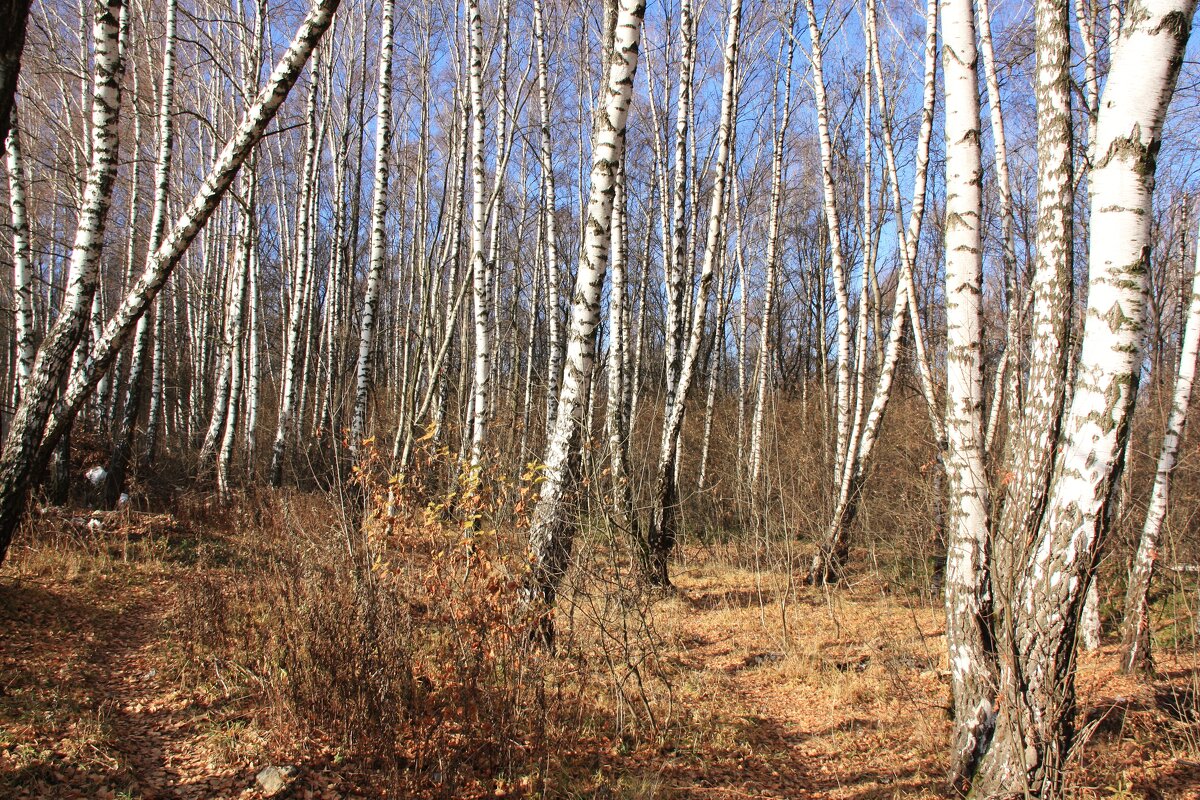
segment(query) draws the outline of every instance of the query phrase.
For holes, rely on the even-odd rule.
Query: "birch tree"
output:
[[[641,0],[617,0],[618,7],[602,102],[593,120],[591,175],[586,223],[582,232],[582,248],[568,324],[568,338],[564,372],[554,430],[548,443],[530,536],[530,574],[528,580],[529,597],[552,607],[559,583],[568,566],[574,538],[575,522],[569,517],[568,495],[575,489],[585,407],[595,354],[594,332],[598,322],[601,293],[608,265],[614,197],[619,165],[624,156],[627,123],[637,68],[645,6]]]
[[[1026,402],[1016,411],[1017,423],[1009,438],[1004,503],[995,540],[996,590],[1006,594],[1024,558],[1023,549],[1041,512],[1050,482],[1067,385],[1072,298],[1073,209],[1072,128],[1070,90],[1070,64],[1069,9],[1064,4],[1047,1],[1035,4],[1035,37],[1037,56],[1035,87],[1038,115],[1038,209],[1034,273],[1031,287],[1032,303],[1030,367]]]
[[[1200,267],[1194,270],[1170,409],[1158,459],[1146,516],[1127,581],[1122,636],[1122,668],[1128,672],[1150,672],[1153,668],[1150,637],[1149,590],[1157,560],[1159,538],[1168,508],[1171,485],[1184,435],[1200,344]]]
[[[285,99],[323,33],[328,29],[339,0],[316,0],[293,39],[196,192],[106,324],[80,370],[73,374],[56,404],[52,392],[69,368],[68,335],[72,324],[79,326],[78,302],[81,298],[78,278],[72,282],[74,302],[68,303],[47,340],[39,349],[30,386],[18,409],[0,457],[0,556],[4,556],[24,510],[30,479],[37,465],[44,463],[53,447],[117,355],[126,338],[211,215]],[[111,59],[110,39],[116,36],[111,7],[105,5],[103,15],[97,14],[105,47],[104,59]],[[114,88],[99,80],[97,92],[110,99]],[[102,131],[109,123],[108,110],[93,111],[103,119]],[[101,74],[108,74],[115,65],[109,60]],[[85,247],[95,244],[94,238],[82,237]],[[81,268],[87,260],[79,256]]]
[[[989,0],[978,0],[978,27],[980,51],[986,83],[990,123],[994,152],[995,177],[1001,226],[1001,241],[1006,301],[1008,305],[1005,351],[994,378],[993,395],[985,431],[985,452],[990,451],[997,431],[1002,401],[1006,394],[1012,407],[1019,407],[1016,391],[1018,384],[1016,379],[1019,363],[1019,326],[1021,304],[1018,297],[1016,278],[1017,261],[1014,230],[1015,223],[1009,167],[1007,137],[992,37],[991,14]]]
[[[1064,764],[1073,741],[1075,635],[1084,595],[1092,576],[1128,440],[1129,423],[1140,369],[1152,198],[1162,127],[1188,38],[1196,4],[1190,0],[1153,0],[1134,3],[1115,49],[1096,124],[1096,161],[1091,170],[1088,304],[1073,392],[1064,412],[1044,511],[1033,528],[1004,609],[1009,632],[1002,645],[996,733],[982,756],[972,789],[980,797],[1008,797],[1015,791],[1053,798],[1063,794]]]
[[[763,296],[758,348],[754,376],[755,393],[750,434],[750,465],[748,473],[751,486],[756,487],[759,483],[762,465],[763,429],[770,364],[771,327],[778,279],[779,261],[778,253],[780,214],[785,177],[783,164],[785,139],[790,120],[793,71],[792,67],[797,39],[794,31],[796,12],[798,3],[794,2],[785,35],[787,42],[786,57],[782,62],[785,76],[782,106],[776,111],[778,118],[772,144],[771,175],[766,252],[766,274]]]
[[[850,419],[854,428],[846,440],[857,444],[847,448],[844,457],[835,460],[834,483],[836,497],[829,522],[819,541],[808,572],[809,583],[824,583],[838,579],[849,552],[849,533],[858,511],[858,501],[866,479],[866,473],[891,399],[894,382],[906,337],[911,336],[921,373],[927,407],[931,410],[931,425],[938,440],[944,441],[944,432],[932,413],[934,399],[927,375],[929,371],[921,340],[913,271],[917,258],[924,216],[930,146],[934,117],[937,53],[938,0],[928,0],[925,17],[926,27],[921,119],[918,131],[913,172],[913,185],[907,223],[904,216],[899,173],[891,131],[891,112],[884,86],[884,76],[878,52],[874,3],[868,0],[866,18],[867,40],[878,103],[887,179],[891,189],[899,259],[899,273],[888,334],[872,397],[864,418],[855,415]]]
[[[5,553],[10,535],[5,530],[16,523],[16,515],[8,522],[6,486],[27,481],[29,476],[10,474],[9,453],[20,454],[35,448],[59,384],[71,367],[71,357],[85,336],[99,277],[99,262],[117,168],[118,148],[118,119],[120,111],[123,65],[119,43],[119,22],[122,12],[122,0],[97,1],[93,6],[94,76],[92,81],[90,159],[71,255],[65,293],[58,317],[48,332],[36,356],[30,377],[25,382],[20,403],[4,446],[4,456],[0,458],[0,557]]]
[[[378,69],[374,180],[370,222],[370,263],[363,306],[356,373],[355,395],[350,436],[351,451],[357,456],[365,435],[368,397],[370,389],[372,358],[374,347],[375,317],[386,252],[385,224],[392,136],[392,70],[394,26],[394,0],[384,0],[382,8],[382,31]]]
[[[982,164],[975,19],[971,0],[942,0],[942,25],[945,98],[946,188],[945,251],[946,310],[946,470],[948,481],[948,537],[945,586],[947,629],[955,718],[954,775],[971,771],[993,722],[990,632],[985,624],[988,614],[987,540],[989,491],[983,453],[982,289],[983,285],[982,210]]]
[[[36,351],[33,312],[33,297],[30,231],[25,187],[27,182],[26,167],[20,144],[20,131],[14,110],[6,144],[6,161],[9,190],[9,204],[12,222],[14,325],[17,355],[17,382],[18,400],[31,377]]]
[[[291,306],[284,344],[284,372],[269,477],[271,485],[277,487],[281,484],[286,450],[293,427],[293,418],[303,390],[302,356],[304,327],[308,314],[308,294],[313,258],[311,234],[312,216],[312,199],[315,193],[320,142],[318,134],[318,69],[315,65],[311,76],[305,116],[306,133],[299,200],[297,204],[297,215],[293,255],[295,264],[291,288]]]
[[[722,94],[709,213],[701,270],[691,318],[692,322],[677,379],[669,390],[655,480],[655,492],[646,544],[646,578],[652,585],[669,586],[668,562],[678,534],[678,509],[677,462],[679,455],[679,439],[686,402],[706,326],[709,294],[721,245],[727,182],[736,111],[735,77],[738,65],[738,52],[742,6],[741,0],[730,0],[726,29]]]
[[[533,21],[536,52],[539,116],[541,132],[539,153],[542,179],[546,272],[546,300],[548,331],[546,393],[546,431],[552,431],[556,416],[563,347],[560,331],[559,292],[561,281],[559,269],[556,186],[553,159],[549,74],[544,23],[541,0],[533,0]]]
[[[471,176],[472,200],[470,253],[473,285],[474,337],[473,385],[471,428],[471,464],[473,468],[481,464],[488,411],[487,399],[492,357],[489,324],[489,294],[490,272],[484,250],[485,229],[487,222],[484,165],[485,115],[482,90],[483,54],[482,20],[478,0],[467,0],[469,94],[471,117]]]
[[[839,474],[846,455],[846,446],[849,439],[850,411],[850,383],[851,327],[844,254],[842,248],[841,227],[833,167],[833,149],[829,126],[829,113],[824,76],[822,32],[812,0],[805,0],[810,40],[810,62],[812,69],[820,150],[824,211],[837,319],[836,324],[837,356],[836,355],[834,473]],[[813,575],[825,570],[814,561]]]

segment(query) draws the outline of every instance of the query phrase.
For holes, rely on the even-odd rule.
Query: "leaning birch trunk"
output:
[[[1002,797],[1025,791],[1036,797],[1059,797],[1063,794],[1064,764],[1073,743],[1075,636],[1083,595],[1094,572],[1097,552],[1125,450],[1141,361],[1155,167],[1163,123],[1184,54],[1196,5],[1195,0],[1153,0],[1133,3],[1113,57],[1096,126],[1096,161],[1090,172],[1091,192],[1088,305],[1074,390],[1061,430],[1060,441],[1071,444],[1058,449],[1044,516],[1029,547],[1010,604],[1011,656],[1002,662],[1000,704],[995,737],[981,763],[974,789],[979,797]]]
[[[317,0],[268,80],[188,205],[104,328],[103,336],[94,346],[82,370],[72,377],[51,416],[52,390],[67,370],[69,350],[49,339],[39,351],[30,391],[19,407],[0,459],[0,561],[4,556],[25,507],[26,496],[34,467],[45,459],[123,345],[126,338],[220,202],[244,162],[285,99],[323,33],[327,29],[340,0]],[[66,335],[52,331],[52,336],[62,340]]]
[[[318,68],[314,67],[311,77],[306,114],[306,144],[302,170],[302,188],[297,206],[294,260],[297,262],[291,286],[291,307],[284,345],[284,376],[269,475],[269,483],[276,488],[281,485],[284,459],[303,378],[300,360],[304,344],[302,337],[307,313],[306,302],[312,258],[311,239],[309,234],[311,202],[314,192],[319,141],[317,135]]]
[[[122,62],[119,43],[119,22],[122,0],[96,2],[93,26],[95,69],[91,100],[91,153],[66,282],[65,294],[59,313],[37,353],[29,378],[25,381],[21,400],[6,439],[0,463],[0,560],[1,564],[23,505],[25,489],[29,480],[28,460],[36,450],[59,385],[72,368],[72,356],[77,348],[87,349],[83,342],[99,277],[99,262],[117,166],[118,148],[118,119],[121,102]]]
[[[724,72],[716,157],[702,265],[687,344],[674,388],[674,402],[667,407],[656,474],[651,520],[645,543],[645,578],[654,586],[669,586],[668,563],[677,538],[678,520],[678,472],[679,442],[686,402],[706,326],[709,295],[721,244],[730,156],[735,129],[737,97],[734,84],[737,71],[742,7],[742,0],[730,0],[724,55]]]
[[[585,408],[595,353],[594,332],[598,321],[601,296],[608,261],[615,186],[620,163],[624,156],[626,124],[633,93],[645,7],[642,0],[619,0],[617,21],[602,104],[594,116],[593,151],[587,217],[569,322],[566,359],[555,427],[547,446],[538,504],[534,512],[530,536],[530,572],[527,588],[531,599],[552,607],[572,550],[575,526],[567,506],[567,496],[575,487]],[[547,616],[542,628],[547,638],[552,638],[552,627]]]
[[[373,196],[370,223],[370,263],[364,300],[356,372],[356,388],[350,435],[350,448],[353,456],[357,461],[366,429],[367,403],[370,390],[376,309],[386,250],[385,228],[392,130],[392,73],[394,0],[384,0],[382,15],[382,33],[378,69],[378,85]]]
[[[1151,648],[1148,594],[1156,562],[1159,537],[1166,514],[1171,483],[1184,433],[1200,345],[1200,265],[1194,274],[1171,407],[1157,464],[1155,479],[1139,544],[1129,575],[1124,608],[1122,667],[1126,672],[1151,671],[1153,667]]]
[[[833,149],[829,126],[829,113],[823,74],[823,45],[820,25],[817,18],[813,0],[805,0],[811,48],[810,57],[813,74],[821,163],[824,214],[830,252],[830,260],[837,317],[837,341],[835,430],[834,475],[839,474],[846,457],[846,446],[849,438],[850,406],[850,365],[851,339],[849,303],[841,239],[841,229],[833,169]],[[812,575],[824,570],[814,561]]]
[[[27,176],[20,141],[19,122],[14,108],[7,140],[6,150],[13,247],[13,274],[14,326],[17,354],[16,375],[17,403],[24,393],[25,387],[31,377],[36,353],[34,338],[33,299],[30,248],[30,232],[25,189]]]
[[[988,482],[984,466],[983,431],[982,313],[983,257],[981,226],[982,204],[982,165],[975,20],[972,0],[942,0],[942,20],[945,105],[946,187],[945,254],[946,352],[945,467],[948,485],[948,540],[945,573],[945,604],[955,728],[951,769],[955,778],[971,773],[993,726],[993,682],[990,666],[987,591]]]

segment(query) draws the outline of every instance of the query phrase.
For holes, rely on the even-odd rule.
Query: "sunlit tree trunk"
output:
[[[932,134],[936,85],[938,0],[928,0],[926,14],[925,61],[922,108],[913,173],[912,200],[906,227],[899,185],[899,176],[891,134],[890,108],[883,86],[884,78],[880,62],[872,2],[868,4],[867,37],[880,112],[880,129],[883,135],[885,164],[892,195],[900,261],[900,267],[888,337],[870,405],[856,435],[858,444],[841,462],[841,470],[834,472],[838,492],[831,517],[809,568],[808,579],[810,583],[823,583],[837,579],[848,555],[850,528],[857,514],[859,497],[866,478],[866,473],[891,397],[897,367],[899,363],[908,323],[918,324],[912,270],[917,258],[924,215],[930,141]],[[927,406],[932,412],[933,395],[926,385],[929,369],[920,347],[915,354],[921,366]],[[930,421],[936,437],[943,440],[940,421],[931,413]],[[817,332],[824,331],[824,307],[822,303],[818,308]],[[819,333],[818,344],[824,346],[824,335]],[[821,350],[821,365],[825,363],[825,352]],[[822,368],[821,375],[823,381],[827,372]],[[912,336],[919,341],[919,330]]]
[[[64,346],[65,334],[60,332],[40,348],[31,385],[38,387],[23,398],[0,458],[0,556],[4,556],[25,507],[26,494],[34,468],[45,460],[118,352],[131,331],[187,249],[217,207],[244,162],[265,131],[330,22],[340,0],[317,0],[261,92],[246,112],[236,130],[170,232],[106,324],[101,339],[95,344],[82,370],[71,378],[51,415],[52,390],[67,369],[69,352]],[[69,315],[59,318],[63,326],[70,324]],[[107,93],[111,90],[104,86],[96,91]]]
[[[223,440],[223,433],[232,410],[232,388],[235,372],[240,370],[241,364],[234,360],[242,332],[242,318],[249,255],[239,247],[239,253],[233,268],[228,272],[224,296],[225,301],[220,346],[216,359],[217,376],[209,425],[197,459],[200,469],[206,469],[212,465],[217,449]],[[243,225],[250,224],[244,219]]]
[[[830,133],[829,114],[824,75],[822,34],[813,0],[805,0],[810,38],[810,51],[817,116],[818,140],[820,145],[823,200],[836,314],[837,355],[835,393],[835,409],[834,474],[840,474],[846,457],[846,446],[849,438],[851,377],[850,373],[851,331],[849,303],[842,245],[838,201],[833,170],[833,147]],[[814,563],[812,574],[822,571],[821,565]]]
[[[1005,349],[995,376],[992,399],[985,429],[984,453],[990,452],[998,427],[1001,407],[1006,396],[1011,408],[1019,408],[1016,390],[1018,383],[1016,377],[1020,357],[1019,342],[1020,303],[1016,280],[1016,254],[1014,234],[1014,218],[1006,133],[991,30],[990,0],[977,0],[978,14],[977,24],[980,49],[987,90],[989,114],[994,152],[994,165],[1001,230],[1001,240],[1005,293],[1008,306]]]
[[[982,307],[983,278],[982,211],[982,163],[975,21],[972,0],[943,0],[941,13],[945,94],[946,192],[945,244],[946,356],[945,466],[948,483],[948,540],[945,573],[945,599],[955,730],[952,771],[957,776],[971,773],[994,724],[988,596],[987,551],[989,489],[984,464],[983,436]]]
[[[3,455],[0,459],[0,564],[4,556],[24,504],[24,492],[30,478],[30,460],[37,449],[60,382],[73,369],[72,356],[77,347],[83,347],[93,299],[99,280],[100,258],[117,165],[118,151],[118,119],[120,110],[123,67],[119,43],[119,22],[122,12],[122,0],[96,0],[93,19],[94,77],[92,81],[90,159],[71,255],[65,294],[58,316],[38,350],[30,376],[24,383],[21,400],[4,443]]]
[[[148,312],[139,319],[133,341],[124,409],[110,457],[106,482],[106,501],[110,507],[115,505],[124,488],[126,470],[133,448],[134,429],[140,412],[143,378],[147,357],[153,357],[151,383],[151,401],[146,430],[147,452],[152,454],[155,446],[162,389],[163,327],[159,321],[166,309],[159,304],[155,313]],[[147,258],[157,251],[164,237],[174,140],[174,109],[177,0],[169,0],[166,8],[162,74],[157,122],[158,126],[152,214],[147,246]],[[151,338],[155,341],[152,355],[150,351]]]
[[[766,274],[759,328],[759,342],[754,374],[755,395],[750,430],[748,479],[752,490],[756,490],[760,479],[763,456],[763,429],[767,392],[770,382],[771,330],[778,279],[779,263],[778,249],[780,213],[785,177],[783,163],[785,138],[790,121],[792,84],[792,66],[797,39],[794,34],[796,7],[794,2],[785,36],[787,40],[786,59],[782,61],[784,84],[782,107],[776,108],[777,122],[772,144],[771,183],[766,250]],[[743,284],[742,311],[744,328],[745,288]]]
[[[1160,532],[1167,513],[1171,484],[1184,434],[1200,344],[1200,267],[1194,273],[1175,381],[1171,407],[1158,459],[1155,478],[1139,543],[1128,578],[1124,609],[1122,652],[1122,667],[1126,672],[1151,671],[1153,667],[1150,636],[1149,590],[1157,558]]]
[[[13,247],[13,274],[14,326],[17,356],[15,406],[31,377],[36,353],[33,308],[33,277],[31,269],[31,240],[25,188],[28,178],[20,142],[20,130],[15,109],[12,113],[12,123],[7,136],[6,152]]]
[[[282,481],[285,454],[303,378],[301,355],[305,345],[302,338],[308,311],[306,302],[312,258],[310,227],[311,202],[314,195],[319,144],[317,115],[319,76],[319,67],[314,65],[310,81],[306,115],[306,141],[302,171],[302,183],[297,204],[298,216],[295,233],[295,244],[293,256],[295,264],[291,286],[291,306],[284,344],[283,382],[269,475],[270,485],[278,487]]]
[[[357,458],[366,430],[367,406],[371,383],[371,364],[374,347],[375,318],[386,253],[385,229],[392,131],[392,73],[394,0],[384,0],[382,11],[382,31],[379,57],[373,195],[370,219],[370,263],[363,306],[356,371],[355,397],[350,434],[350,450]]]
[[[585,409],[594,358],[594,334],[599,318],[600,301],[609,255],[614,197],[619,164],[624,157],[626,124],[632,99],[645,7],[641,0],[620,0],[602,102],[593,121],[592,165],[586,223],[569,322],[566,361],[555,426],[547,446],[537,504],[530,533],[530,566],[529,588],[532,598],[552,607],[560,581],[567,568],[574,539],[575,523],[570,517],[567,494],[574,490]]]
[[[471,232],[471,267],[473,278],[474,357],[473,366],[473,392],[471,426],[471,464],[476,467],[481,463],[488,412],[487,399],[492,357],[489,324],[489,287],[491,275],[484,250],[485,229],[487,222],[484,165],[485,119],[482,85],[483,59],[483,42],[482,21],[478,0],[468,0],[467,7],[469,44],[468,53],[469,92],[471,116],[471,175],[472,197]]]
[[[1164,119],[1178,74],[1195,10],[1195,0],[1153,0],[1134,3],[1113,58],[1096,125],[1096,161],[1090,172],[1091,198],[1088,305],[1074,389],[1061,429],[1061,440],[1070,444],[1057,451],[1044,514],[1027,548],[1009,600],[1011,651],[1002,657],[1000,707],[995,737],[981,763],[973,790],[981,797],[1006,797],[1025,792],[1044,798],[1063,796],[1063,767],[1073,741],[1075,637],[1083,596],[1095,570],[1097,552],[1128,440],[1130,418],[1142,359],[1142,339],[1155,167]]]
[[[618,524],[627,531],[634,541],[638,541],[637,518],[633,502],[627,459],[627,448],[631,419],[627,414],[625,386],[630,379],[626,297],[627,268],[628,264],[626,172],[623,159],[619,162],[614,191],[614,203],[611,228],[611,273],[608,308],[607,399],[605,421],[605,428],[608,439],[614,509]]]
[[[227,343],[231,372],[226,413],[217,456],[217,482],[219,495],[226,500],[230,497],[231,484],[230,480],[231,466],[242,405],[244,368],[243,359],[244,326],[242,322],[247,302],[249,275],[254,266],[252,254],[257,245],[257,218],[255,205],[256,181],[254,165],[247,168],[246,207],[243,211],[234,278],[230,301]]]
[[[645,577],[652,585],[669,586],[668,562],[678,534],[678,467],[680,436],[686,404],[707,321],[707,311],[712,280],[722,244],[730,154],[735,130],[736,104],[735,78],[738,64],[742,0],[730,0],[726,31],[723,86],[707,228],[700,275],[693,308],[690,313],[691,324],[677,379],[667,393],[674,396],[664,410],[663,432],[656,470],[654,494],[650,525],[646,539]]]
[[[546,262],[546,302],[548,327],[546,409],[546,429],[548,434],[553,428],[556,417],[563,349],[559,311],[559,295],[560,277],[557,245],[556,188],[554,172],[550,110],[550,93],[544,24],[541,0],[533,0],[533,17],[541,135],[539,152],[542,172],[543,210]]]
[[[1038,209],[1034,273],[1030,289],[1033,296],[1030,367],[1026,402],[1020,408],[1007,444],[1009,450],[1003,507],[995,537],[996,591],[1006,597],[1024,559],[1024,548],[1040,518],[1048,490],[1067,389],[1067,367],[1072,304],[1073,192],[1069,9],[1062,3],[1045,0],[1035,5],[1035,30],[1037,57],[1035,87],[1038,115]]]

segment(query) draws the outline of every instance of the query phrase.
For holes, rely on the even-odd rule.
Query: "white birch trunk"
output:
[[[553,429],[556,416],[563,349],[559,311],[559,297],[560,277],[557,243],[557,223],[556,186],[553,163],[552,134],[550,111],[550,93],[544,24],[541,0],[533,0],[533,17],[536,57],[541,135],[539,152],[541,160],[547,284],[548,357],[547,362],[546,428],[547,434]]]
[[[655,479],[655,493],[646,540],[645,578],[653,585],[669,587],[668,562],[678,534],[678,448],[686,404],[707,321],[707,311],[711,285],[720,253],[725,216],[726,190],[735,124],[737,97],[735,81],[738,65],[742,0],[730,0],[727,20],[721,105],[707,227],[700,275],[693,308],[690,313],[691,325],[677,379],[668,385],[668,398],[663,425],[663,432]]]
[[[18,403],[32,374],[36,352],[34,328],[30,230],[25,189],[27,178],[20,140],[20,130],[15,107],[11,113],[11,121],[6,143],[6,151],[13,248],[13,274],[14,326],[17,356],[16,373],[16,395],[14,405]]]
[[[310,81],[306,115],[306,144],[304,154],[293,258],[296,264],[291,285],[291,305],[284,346],[284,374],[275,437],[273,443],[269,479],[271,485],[277,487],[281,484],[285,454],[303,378],[301,360],[304,326],[307,316],[307,298],[312,257],[310,231],[310,211],[316,177],[316,165],[319,143],[317,134],[318,66],[314,65]]]
[[[837,579],[849,552],[849,529],[857,514],[857,504],[870,458],[887,409],[908,323],[918,323],[913,296],[912,265],[916,262],[924,213],[930,141],[933,127],[937,58],[938,0],[927,0],[924,77],[921,123],[918,134],[911,205],[906,230],[899,188],[899,177],[891,135],[890,112],[883,83],[872,3],[868,7],[868,39],[881,115],[885,162],[892,192],[900,260],[900,276],[895,293],[890,329],[872,399],[857,439],[857,446],[842,463],[841,473],[835,472],[835,485],[840,489],[827,529],[810,566],[808,577],[810,583],[823,583]],[[931,425],[939,439],[944,438],[939,421],[932,416],[933,399],[927,383],[928,371],[922,352],[918,350],[926,404],[931,411]],[[826,380],[824,337],[822,332],[819,340],[822,382]],[[824,331],[824,304],[819,307],[818,331]]]
[[[817,114],[818,139],[820,147],[824,211],[837,318],[836,328],[837,338],[835,430],[834,473],[840,474],[847,456],[846,447],[848,441],[851,408],[850,385],[851,328],[847,285],[841,241],[841,230],[833,167],[833,149],[829,126],[829,113],[823,71],[823,48],[821,31],[814,6],[813,0],[805,0],[810,38],[810,60],[813,71],[813,82]]]
[[[558,585],[568,566],[574,535],[574,522],[568,517],[567,496],[574,488],[586,401],[595,353],[594,332],[598,322],[601,293],[608,264],[615,186],[620,162],[624,157],[625,133],[638,61],[644,6],[641,0],[619,0],[613,47],[604,86],[603,100],[594,119],[592,162],[587,219],[583,232],[583,244],[571,309],[566,360],[554,431],[547,446],[539,498],[530,534],[530,575],[528,584],[531,598],[553,606]],[[548,623],[542,627],[548,636],[552,630]]]
[[[244,115],[233,135],[178,220],[106,324],[102,338],[95,345],[82,371],[71,379],[51,416],[49,412],[52,397],[47,390],[66,369],[65,356],[44,345],[38,353],[46,368],[36,365],[33,384],[40,387],[36,398],[30,397],[22,403],[0,460],[0,555],[4,554],[22,514],[30,478],[36,463],[42,463],[123,345],[125,339],[224,196],[240,168],[284,100],[318,41],[329,25],[340,0],[316,0],[268,81]]]
[[[760,324],[758,350],[755,366],[754,379],[755,393],[750,432],[748,478],[753,491],[757,491],[761,473],[763,444],[762,440],[767,391],[770,383],[771,329],[779,269],[778,249],[780,210],[784,186],[785,174],[783,166],[784,142],[790,119],[792,86],[792,65],[797,38],[794,34],[795,10],[794,5],[786,33],[788,43],[786,59],[783,63],[785,78],[782,108],[777,112],[778,119],[772,143],[771,182],[766,250],[766,275]],[[745,322],[745,287],[743,281],[741,323],[744,332]],[[739,240],[739,255],[742,248]]]
[[[71,356],[84,337],[99,276],[99,262],[117,167],[118,131],[123,66],[118,42],[122,0],[96,0],[93,23],[95,73],[92,81],[90,159],[71,255],[64,298],[56,320],[38,350],[31,373],[27,379],[0,457],[0,560],[1,564],[24,505],[24,494],[30,478],[30,460],[39,445],[43,429],[60,382],[72,367]]]
[[[1200,266],[1194,272],[1171,405],[1157,463],[1155,478],[1139,543],[1129,574],[1124,609],[1122,665],[1126,671],[1150,671],[1153,667],[1151,648],[1148,594],[1157,558],[1160,533],[1167,511],[1172,479],[1186,427],[1187,417],[1200,347]],[[1200,247],[1196,253],[1200,259]]]
[[[1071,746],[1074,705],[1075,628],[1086,588],[1094,572],[1097,552],[1125,447],[1140,367],[1155,166],[1163,122],[1177,78],[1195,10],[1195,0],[1154,0],[1135,2],[1113,58],[1096,126],[1096,163],[1092,166],[1088,305],[1074,390],[1064,421],[1045,512],[1029,549],[1009,609],[1014,615],[1011,663],[1001,664],[1001,704],[996,736],[981,764],[975,787],[981,797],[999,796],[1022,786],[1036,796],[1059,796],[1063,790],[1063,766]]]
[[[471,175],[472,197],[471,232],[471,267],[473,278],[474,343],[472,416],[471,421],[471,464],[474,469],[481,464],[488,412],[487,401],[491,359],[488,300],[490,273],[484,250],[485,229],[487,224],[484,165],[485,118],[482,91],[483,51],[482,19],[478,0],[467,0],[469,46],[468,50],[469,90],[471,117]]]
[[[1006,300],[1008,307],[1005,350],[995,377],[994,391],[985,431],[984,452],[990,452],[997,430],[1000,410],[1006,393],[1012,408],[1016,403],[1015,391],[1017,366],[1019,355],[1019,302],[1016,279],[1016,255],[1014,233],[1014,218],[1008,160],[1007,140],[991,30],[990,0],[977,0],[979,41],[987,90],[1000,220]]]
[[[992,694],[994,690],[989,663],[987,552],[989,488],[984,463],[983,439],[982,306],[983,277],[982,212],[982,162],[975,20],[972,0],[942,0],[942,21],[945,106],[946,186],[945,250],[946,354],[945,468],[948,481],[948,540],[945,573],[945,603],[955,726],[952,775],[970,774],[987,741],[993,722]]]
[[[1063,405],[1066,401],[1073,287],[1073,225],[1074,187],[1072,163],[1073,138],[1070,93],[1070,64],[1069,9],[1061,3],[1045,0],[1035,5],[1035,32],[1037,51],[1035,82],[1038,117],[1038,211],[1034,273],[1030,289],[1033,300],[1030,363],[1027,400],[1017,411],[1008,443],[1004,504],[995,538],[995,588],[1000,595],[1009,595],[1024,558],[1024,548],[1035,530],[1049,489]]]
[[[230,300],[227,342],[231,374],[227,405],[217,460],[217,482],[219,495],[227,501],[231,495],[230,471],[236,439],[238,418],[241,410],[243,379],[243,347],[244,333],[242,321],[248,293],[249,272],[252,268],[252,253],[257,244],[255,202],[255,174],[252,166],[248,171],[247,206],[243,213],[242,229],[239,235],[236,274]]]
[[[364,300],[356,372],[355,397],[350,434],[350,447],[352,453],[357,460],[366,429],[367,405],[371,382],[371,363],[374,345],[375,316],[386,251],[385,228],[392,130],[392,73],[394,0],[384,0],[382,11],[382,31],[378,69],[378,79],[373,196],[370,221],[370,263]]]
[[[248,385],[246,392],[245,459],[248,473],[253,477],[257,454],[257,428],[261,381],[261,361],[259,351],[259,322],[258,313],[260,298],[258,282],[259,259],[256,246],[251,248],[248,281],[248,315],[247,373]],[[160,346],[156,338],[156,349]]]

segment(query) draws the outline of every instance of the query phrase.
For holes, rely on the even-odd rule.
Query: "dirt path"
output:
[[[169,664],[164,624],[176,600],[173,584],[165,575],[131,581],[128,575],[90,576],[73,578],[11,578],[0,584],[0,787],[15,798],[203,798],[235,795],[254,783],[254,772],[213,763],[209,726],[213,710],[168,680]]]
[[[113,745],[134,780],[127,790],[148,798],[201,798],[227,795],[253,783],[253,775],[229,767],[219,768],[206,755],[202,734],[209,711],[166,682],[163,647],[167,640],[163,633],[166,614],[174,604],[173,586],[163,579],[141,590],[129,609],[119,618],[104,669],[97,681],[96,690],[115,709],[111,719]]]
[[[708,749],[704,763],[681,764],[670,775],[674,795],[699,798],[930,798],[942,796],[940,744],[945,728],[944,713],[936,705],[940,683],[936,650],[928,642],[941,634],[940,615],[933,609],[910,609],[883,595],[828,599],[808,589],[797,592],[758,583],[754,576],[727,569],[698,569],[678,576],[679,597],[664,611],[667,624],[689,670],[688,678],[714,726],[727,732]]]
[[[679,574],[679,594],[656,605],[653,616],[673,671],[674,713],[685,717],[677,738],[651,750],[598,752],[595,764],[606,774],[597,797],[726,800],[753,798],[859,800],[944,797],[944,744],[948,730],[942,614],[936,606],[866,585],[827,594],[763,582],[763,577],[714,564]],[[211,618],[213,607],[188,611],[197,593],[182,582],[203,579],[194,568],[117,566],[97,571],[62,569],[9,573],[0,579],[0,797],[18,800],[85,798],[101,800],[199,800],[203,798],[262,798],[254,777],[269,761],[269,733],[261,696],[247,693],[225,666],[180,650],[205,633],[186,620]],[[1083,660],[1079,682],[1082,723],[1089,741],[1076,787],[1078,797],[1199,798],[1200,772],[1195,742],[1200,741],[1200,724],[1187,709],[1171,718],[1152,687],[1116,676],[1112,648]],[[358,775],[309,742],[297,753],[300,777],[277,797],[328,800],[356,795],[344,787],[370,784],[370,764]],[[1185,692],[1194,686],[1195,659],[1171,661],[1163,654],[1164,675]]]

